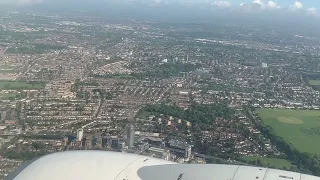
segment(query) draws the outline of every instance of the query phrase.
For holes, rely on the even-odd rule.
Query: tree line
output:
[[[186,109],[182,109],[176,105],[169,105],[163,104],[153,105],[149,105],[142,108],[143,111],[154,112],[168,115],[183,119],[189,121],[193,123],[200,123],[209,124],[213,122],[217,117],[221,118],[230,119],[234,116],[234,112],[232,109],[228,107],[226,103],[215,103],[208,105],[200,104],[196,103],[192,103],[190,107]]]
[[[181,76],[184,72],[188,72],[193,71],[200,67],[200,65],[198,64],[184,63],[178,62],[174,62],[176,63],[166,63],[158,65],[157,65],[149,70],[145,72],[140,73],[136,73],[130,74],[133,76],[137,78],[154,77],[168,78],[174,76]]]

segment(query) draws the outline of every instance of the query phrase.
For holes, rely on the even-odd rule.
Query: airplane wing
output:
[[[285,171],[265,168],[233,165],[207,164],[177,164],[173,162],[163,160],[154,158],[132,154],[104,151],[66,151],[64,152],[54,153],[26,163],[21,165],[17,170],[10,174],[7,178],[9,180],[81,180],[320,180],[320,177]]]

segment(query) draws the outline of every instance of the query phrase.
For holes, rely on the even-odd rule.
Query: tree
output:
[[[32,144],[33,148],[37,149],[38,150],[42,149],[45,145],[41,143],[37,142],[33,142]]]

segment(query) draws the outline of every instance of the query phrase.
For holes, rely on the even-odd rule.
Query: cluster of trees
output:
[[[134,78],[135,74],[134,76],[129,74],[106,74],[102,75],[98,74],[90,74],[92,75],[88,75],[96,78],[111,78],[126,79],[130,79]]]
[[[26,46],[16,47],[8,48],[6,51],[6,53],[11,54],[41,54],[54,50],[61,50],[67,48],[63,46],[52,45],[46,44],[37,44],[30,46]]]
[[[105,59],[97,59],[96,64],[100,66],[102,66],[113,63],[117,62],[122,60],[122,58],[118,56],[111,56],[109,60]]]
[[[207,162],[207,163],[212,164],[232,164],[232,163],[221,158],[218,158],[212,157],[208,159]]]
[[[92,93],[96,94],[97,93],[100,95],[96,95],[92,97],[98,99],[99,97],[103,100],[109,100],[113,98],[113,96],[111,92],[106,92],[106,90],[104,89],[94,89],[93,88]],[[87,91],[77,90],[76,93],[76,97],[80,99],[85,99],[88,103],[89,97],[89,92]],[[77,87],[72,87],[75,88]]]
[[[296,149],[290,144],[281,137],[275,135],[273,128],[269,126],[265,126],[262,122],[263,121],[257,121],[251,114],[249,108],[247,110],[248,117],[251,118],[251,119],[254,124],[266,138],[270,139],[272,143],[276,145],[279,150],[285,153],[285,156],[281,158],[285,158],[292,162],[295,166],[296,165],[299,170],[304,173],[311,173],[315,175],[320,176],[320,155],[301,152]]]
[[[188,72],[193,71],[200,67],[200,65],[198,64],[176,62],[174,63],[166,63],[154,66],[145,72],[135,73],[129,74],[106,74],[102,75],[96,74],[91,74],[89,75],[98,78],[118,78],[127,79],[136,78],[140,79],[149,78],[161,77],[162,78],[168,78],[174,76],[181,76],[184,72]],[[116,61],[115,59],[111,62]]]
[[[309,82],[313,80],[318,81],[320,80],[320,74],[316,73],[302,73],[302,77],[303,79],[306,83],[306,84],[316,90],[320,90],[320,85],[314,84]]]
[[[178,76],[182,75],[183,72],[188,72],[193,71],[200,67],[200,65],[198,64],[194,64],[177,62],[175,63],[166,63],[158,65],[154,67],[149,71],[141,73],[136,73],[132,74],[133,76],[138,78],[153,77],[157,77],[166,78],[174,76]]]
[[[28,160],[31,160],[35,158],[40,157],[47,154],[47,152],[41,151],[36,152],[24,151],[21,152],[12,150],[10,151],[4,151],[0,154],[3,156],[10,159]]]
[[[45,83],[44,82],[36,81],[18,81],[4,80],[0,80],[0,89],[7,90],[17,90],[34,89],[41,89],[45,87]]]
[[[1,99],[5,100],[9,100],[13,101],[11,100],[21,99],[26,97],[26,94],[25,93],[21,91],[20,93],[15,93],[1,94],[0,97]]]
[[[93,93],[99,93],[100,96],[102,100],[109,100],[113,98],[111,97],[113,97],[111,92],[106,92],[106,90],[104,89],[93,89]]]
[[[85,91],[77,91],[76,96],[76,97],[80,99],[85,99],[88,103],[89,97],[89,92]]]
[[[46,139],[50,140],[48,139],[53,140],[51,139],[56,140],[60,140],[64,138],[64,135],[58,134],[49,134],[45,135],[34,135],[24,136],[32,139]]]
[[[151,112],[155,112],[168,115],[187,120],[188,121],[195,123],[200,123],[209,124],[213,122],[217,117],[219,117],[227,119],[231,119],[234,115],[234,111],[228,107],[226,103],[216,103],[208,105],[193,103],[192,104],[189,108],[185,110],[175,105],[167,105],[163,104],[157,105],[152,105],[146,106],[141,110]]]
[[[82,104],[77,104],[75,110],[76,111],[84,111],[84,105]]]
[[[40,150],[46,146],[42,143],[38,142],[34,142],[30,145],[33,145],[31,146],[37,150]]]
[[[75,83],[73,85],[71,90],[73,91],[71,92],[77,92],[80,87],[83,86],[99,86],[99,83],[97,82],[92,81],[88,82],[80,81],[80,79],[76,79]]]
[[[80,81],[80,79],[76,79],[75,83],[72,85],[71,90],[72,92],[76,92],[76,97],[80,99],[85,99],[88,103],[89,97],[89,92],[85,91],[79,90],[81,86],[99,86],[99,83],[97,82],[92,81],[88,82]]]

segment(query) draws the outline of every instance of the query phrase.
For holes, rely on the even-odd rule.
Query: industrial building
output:
[[[150,147],[148,150],[149,153],[153,155],[151,156],[154,157],[161,159],[169,160],[170,156],[170,152],[171,151],[160,148]]]

